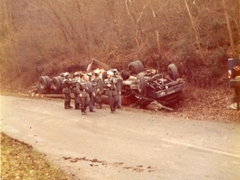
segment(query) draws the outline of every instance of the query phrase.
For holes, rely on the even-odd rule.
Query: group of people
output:
[[[74,103],[75,109],[80,109],[82,114],[85,115],[88,106],[90,112],[94,112],[94,105],[98,109],[102,109],[102,95],[105,94],[108,96],[109,105],[110,107],[111,113],[114,113],[116,109],[121,107],[121,95],[122,79],[117,70],[118,69],[107,70],[107,77],[103,79],[103,74],[100,70],[96,70],[91,73],[75,72],[72,79],[70,73],[64,73],[64,78],[62,84],[63,87],[62,92],[65,96],[64,104],[64,108],[67,109],[74,108],[70,105],[71,103],[71,93],[75,94],[74,95]]]

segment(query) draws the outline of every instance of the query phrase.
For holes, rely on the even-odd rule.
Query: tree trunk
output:
[[[201,58],[202,62],[204,62],[204,58],[202,48],[201,49],[199,34],[197,30],[194,22],[193,17],[189,8],[188,3],[187,5],[187,0],[183,1],[185,2],[185,5],[187,9],[188,13],[192,26],[193,29],[195,34],[195,38],[197,43],[198,48]]]
[[[234,46],[234,43],[232,34],[231,27],[229,20],[228,15],[226,8],[225,0],[222,0],[223,8],[224,8],[225,20],[226,18],[228,32],[230,43],[231,48],[235,47]]]
[[[161,46],[160,42],[159,33],[158,29],[156,28],[155,32],[156,34],[156,38],[158,49],[158,53],[162,52],[161,51]],[[157,21],[156,14],[152,6],[152,0],[150,4],[150,5],[152,13],[153,19],[154,19],[155,27],[159,27],[155,24],[157,24]]]

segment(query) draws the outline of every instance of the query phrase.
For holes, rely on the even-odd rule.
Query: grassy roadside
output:
[[[1,174],[0,179],[4,180],[15,179],[21,179],[30,180],[35,179],[35,180],[39,179],[44,180],[69,180],[69,178],[59,169],[53,165],[48,162],[42,155],[37,152],[29,145],[23,142],[11,138],[5,134],[1,132],[1,170]]]

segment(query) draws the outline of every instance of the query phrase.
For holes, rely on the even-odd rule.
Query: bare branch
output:
[[[200,40],[199,35],[194,22],[191,12],[187,3],[187,0],[184,1],[184,2],[187,9],[188,13],[192,26],[193,30],[194,29],[196,41],[197,42],[198,50],[199,50],[202,61],[204,61],[204,58],[201,46],[200,45]]]
[[[137,25],[138,24],[142,17],[143,12],[151,0],[149,0],[145,5],[142,10],[137,21]]]
[[[64,29],[64,33],[66,33],[70,38],[71,39],[73,40],[73,38],[70,34],[62,21],[60,17],[54,9],[50,4],[49,2],[48,4],[49,6],[55,16],[58,20],[59,27],[60,25],[62,29],[63,28]]]
[[[231,26],[229,21],[228,14],[226,8],[225,0],[222,0],[222,4],[224,9],[224,13],[227,24],[228,33],[230,42],[231,49],[232,48],[234,47],[233,37],[232,35]]]

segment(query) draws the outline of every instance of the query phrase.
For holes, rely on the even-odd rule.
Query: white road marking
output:
[[[208,148],[198,146],[182,142],[181,142],[174,140],[170,140],[162,138],[161,139],[162,141],[170,143],[179,145],[186,146],[191,148],[200,150],[210,152],[217,154],[228,156],[238,158],[240,159],[240,155],[238,154],[237,154],[226,152],[219,150]]]

